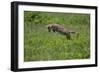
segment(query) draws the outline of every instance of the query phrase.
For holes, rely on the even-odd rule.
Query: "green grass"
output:
[[[39,61],[56,60],[63,60],[80,59],[85,59],[90,58],[90,26],[90,15],[88,14],[83,14],[67,13],[53,13],[41,12],[37,12],[25,11],[24,14],[24,61]],[[50,23],[57,23],[63,25],[67,28],[70,28],[80,33],[78,38],[73,35],[72,38],[72,40],[67,40],[66,37],[58,33],[50,32],[47,31],[46,25]]]

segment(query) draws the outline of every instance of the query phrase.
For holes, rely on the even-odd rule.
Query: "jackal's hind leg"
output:
[[[69,32],[66,36],[66,37],[69,41],[71,38],[71,36]]]

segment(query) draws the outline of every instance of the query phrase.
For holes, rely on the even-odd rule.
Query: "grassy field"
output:
[[[90,15],[88,14],[84,14],[68,13],[57,13],[41,12],[37,12],[25,11],[24,14],[24,61],[40,61],[57,60],[64,60],[81,59],[85,59],[90,58]],[[71,40],[67,40],[66,37],[58,33],[50,32],[47,31],[49,30],[45,27],[50,23],[55,23],[60,24],[64,26],[66,27],[64,28],[69,28],[74,30],[80,33],[78,38],[73,35]]]

